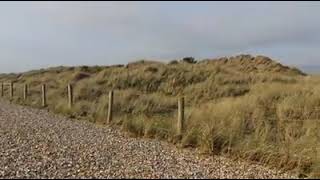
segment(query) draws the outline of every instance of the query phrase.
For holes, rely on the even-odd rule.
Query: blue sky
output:
[[[248,53],[255,55],[259,54],[269,56],[287,65],[302,66],[320,66],[320,2],[314,2],[0,2],[0,72],[19,72],[52,66],[67,65],[100,65],[123,64],[140,59],[150,59],[164,61],[180,58],[187,56],[193,56],[197,59],[210,58]]]

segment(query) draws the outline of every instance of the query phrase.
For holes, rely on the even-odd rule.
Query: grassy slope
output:
[[[233,156],[262,162],[288,169],[296,169],[302,174],[319,177],[320,167],[320,160],[317,155],[319,145],[320,119],[320,88],[319,84],[320,78],[306,76],[298,70],[284,66],[263,56],[253,57],[246,55],[241,55],[233,57],[210,60],[204,60],[195,64],[183,62],[165,64],[151,61],[140,61],[123,66],[101,67],[59,67],[18,74],[4,75],[0,76],[0,81],[12,81],[16,83],[15,102],[36,106],[40,106],[40,87],[42,83],[46,83],[48,87],[48,101],[50,109],[73,117],[89,119],[94,122],[101,123],[105,122],[107,105],[107,91],[115,89],[115,123],[137,136],[155,137],[177,142],[174,132],[177,106],[177,96],[182,95],[186,96],[186,129],[180,142],[183,146],[189,146],[196,147],[205,152],[229,154]],[[74,83],[76,105],[71,109],[67,108],[66,95],[67,97],[66,87],[68,83]],[[30,88],[30,96],[27,102],[22,102],[22,86],[26,82]]]

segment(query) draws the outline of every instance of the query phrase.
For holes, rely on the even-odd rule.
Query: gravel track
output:
[[[118,130],[100,126],[85,121],[73,120],[42,110],[10,104],[0,100],[0,178],[296,178],[285,173],[269,169],[259,165],[248,164],[243,162],[233,161],[220,156],[210,157],[197,154],[195,151],[186,149],[179,149],[168,143],[150,139],[139,139],[131,138],[126,136]]]

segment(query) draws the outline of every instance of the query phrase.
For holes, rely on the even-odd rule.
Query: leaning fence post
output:
[[[4,95],[4,85],[2,81],[1,86],[1,97],[5,96]]]
[[[112,120],[112,115],[113,101],[113,91],[110,91],[109,93],[109,97],[108,110],[107,123],[110,123]]]
[[[11,80],[10,85],[10,97],[12,100],[13,96],[13,82]]]
[[[27,84],[24,84],[23,97],[24,100],[28,99],[27,98],[28,93],[28,89]]]
[[[73,104],[73,89],[71,84],[68,84],[68,104],[69,108],[72,108]]]
[[[181,135],[184,127],[184,97],[180,97],[178,100],[178,114],[177,129],[177,134],[180,135]]]
[[[44,83],[42,86],[42,107],[45,107],[47,105],[46,100],[46,86]]]

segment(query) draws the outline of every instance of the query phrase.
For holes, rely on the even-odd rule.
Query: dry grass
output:
[[[239,157],[270,164],[279,167],[277,168],[296,169],[302,175],[315,177],[319,177],[320,168],[318,155],[320,142],[320,97],[319,90],[320,86],[309,86],[301,84],[286,85],[278,83],[272,83],[270,84],[259,84],[254,86],[251,92],[242,97],[234,98],[227,98],[215,103],[208,103],[200,107],[195,109],[189,119],[187,131],[183,141],[187,145],[195,145],[200,147],[205,151],[216,153],[225,153],[239,156]]]
[[[186,128],[179,143],[185,147],[196,147],[207,153],[218,154],[222,153],[238,158],[243,158],[290,170],[296,170],[301,176],[320,177],[319,137],[320,133],[320,84],[320,78],[315,76],[306,76],[297,69],[284,66],[265,57],[253,57],[246,55],[202,61],[196,63],[179,62],[166,64],[152,61],[140,61],[123,66],[101,67],[59,67],[43,70],[29,72],[18,75],[0,75],[0,81],[12,81],[16,83],[15,102],[39,107],[41,84],[46,83],[48,87],[48,108],[56,112],[65,114],[71,117],[83,118],[98,123],[106,122],[107,98],[107,92],[111,89],[115,90],[114,119],[113,123],[120,126],[133,135],[164,139],[176,142],[174,122],[176,118],[177,100],[177,95],[184,95],[186,99]],[[70,110],[67,105],[67,83],[74,83],[75,105]],[[27,83],[30,87],[30,95],[26,103],[21,100],[23,83]]]

